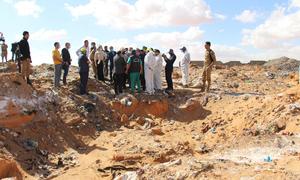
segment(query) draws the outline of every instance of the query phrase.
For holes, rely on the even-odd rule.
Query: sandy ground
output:
[[[273,67],[251,66],[219,67],[212,72],[213,85],[210,93],[200,93],[202,68],[191,66],[191,87],[184,89],[180,86],[180,71],[176,69],[174,75],[176,89],[173,96],[162,93],[152,96],[144,94],[133,96],[126,94],[116,97],[113,93],[110,85],[94,80],[91,72],[89,84],[90,96],[78,96],[78,76],[76,67],[72,67],[68,85],[58,90],[52,88],[53,68],[50,64],[34,67],[33,87],[27,86],[13,69],[4,69],[5,73],[0,74],[1,82],[5,82],[1,88],[0,97],[0,162],[0,178],[13,177],[21,179],[162,179],[300,179],[300,88],[297,75],[293,72],[283,72]]]

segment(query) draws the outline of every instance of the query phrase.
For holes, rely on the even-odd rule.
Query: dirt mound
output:
[[[146,116],[150,114],[151,115],[158,117],[164,117],[168,111],[169,109],[169,103],[167,99],[154,100],[148,99],[143,99],[139,100],[133,96],[131,95],[125,95],[127,96],[123,97],[119,100],[111,102],[111,105],[114,110],[122,115],[123,114],[127,114],[125,115],[130,116],[134,114],[138,116]]]
[[[32,120],[34,116],[36,111],[34,110],[36,105],[33,101],[35,99],[33,89],[28,85],[26,83],[19,74],[15,73],[11,74],[0,74],[0,81],[4,83],[2,85],[0,88],[0,125],[7,127],[17,127],[23,124]]]
[[[17,180],[22,180],[23,178],[22,174],[17,165],[13,162],[8,160],[2,159],[0,159],[0,179],[5,178],[15,178]]]
[[[276,68],[278,70],[286,71],[290,72],[294,72],[298,71],[299,65],[300,65],[300,61],[293,59],[291,59],[287,57],[281,57],[281,58],[270,60],[265,64],[264,63],[264,67],[271,68]]]

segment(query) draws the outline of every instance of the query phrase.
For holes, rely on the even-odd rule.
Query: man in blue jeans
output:
[[[67,83],[67,77],[69,70],[70,64],[71,66],[71,60],[72,62],[71,57],[69,51],[70,47],[71,47],[70,43],[67,42],[65,45],[65,48],[62,49],[62,53],[60,54],[62,54],[63,64],[62,69],[64,70],[63,79],[63,84],[66,85]]]

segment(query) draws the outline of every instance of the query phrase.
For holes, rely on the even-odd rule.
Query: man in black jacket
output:
[[[88,79],[89,75],[89,63],[90,63],[86,55],[87,51],[85,48],[81,48],[80,50],[82,55],[79,59],[78,63],[79,67],[80,81],[80,94],[83,95],[88,95],[87,88]]]
[[[69,71],[69,67],[71,64],[71,60],[72,62],[71,57],[69,51],[70,47],[71,47],[70,43],[67,42],[65,45],[65,48],[63,48],[61,54],[62,54],[63,64],[62,68],[64,71],[63,78],[63,82],[65,86],[67,83],[67,76]]]
[[[172,77],[173,69],[173,65],[176,60],[176,55],[174,53],[173,49],[170,49],[169,52],[170,57],[169,58],[164,54],[163,53],[163,57],[166,63],[165,69],[165,73],[167,84],[166,92],[167,91],[173,91],[173,84]]]
[[[31,64],[32,62],[30,53],[30,49],[28,41],[29,37],[29,32],[25,31],[23,33],[23,38],[19,43],[20,52],[21,58],[21,73],[22,75],[26,80],[29,85],[32,85],[31,80],[30,82],[29,76],[31,73]]]

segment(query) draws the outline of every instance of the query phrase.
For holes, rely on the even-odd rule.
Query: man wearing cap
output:
[[[154,90],[154,73],[155,59],[155,55],[152,49],[148,49],[148,51],[149,51],[145,57],[144,71],[145,75],[146,87],[146,92],[150,94],[151,95],[153,95],[155,91]]]
[[[204,91],[209,92],[211,84],[211,74],[213,66],[216,62],[216,58],[215,54],[213,50],[211,50],[211,44],[210,42],[206,42],[205,45],[205,50],[206,48],[205,55],[205,60],[203,72],[202,77],[203,82],[203,86],[202,91]],[[208,83],[206,88],[206,82]]]
[[[176,60],[177,57],[176,56],[174,53],[173,49],[170,49],[168,53],[169,53],[170,57],[169,58],[164,54],[163,53],[163,57],[166,63],[165,70],[165,74],[167,85],[166,91],[173,91],[173,84],[172,77],[173,69],[173,65]]]
[[[59,88],[60,84],[62,68],[62,65],[63,61],[59,50],[60,48],[60,44],[57,42],[55,42],[54,45],[55,49],[52,52],[52,56],[55,67],[54,72],[54,86],[57,88]]]
[[[153,52],[155,52],[155,58],[154,75],[154,88],[157,92],[158,91],[162,90],[162,85],[161,74],[163,65],[161,64],[163,63],[162,56],[159,50],[157,49]]]
[[[79,67],[80,81],[80,94],[83,95],[88,95],[87,88],[88,79],[89,75],[89,61],[87,57],[87,49],[85,48],[81,48],[80,51],[81,56],[80,57],[78,63]]]
[[[29,32],[25,31],[23,33],[23,38],[19,43],[20,52],[21,66],[21,72],[22,76],[26,79],[27,83],[27,84],[32,85],[31,80],[30,81],[29,77],[31,73],[31,65],[30,65],[32,62],[30,53],[30,49],[28,41],[29,37]]]
[[[189,65],[191,60],[190,58],[190,54],[187,50],[186,47],[184,47],[180,49],[184,54],[184,56],[181,61],[179,65],[181,69],[182,75],[182,83],[183,87],[187,88],[189,83]]]

